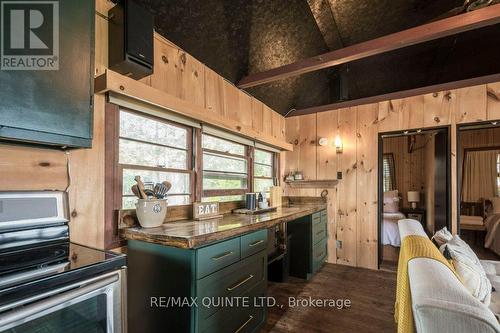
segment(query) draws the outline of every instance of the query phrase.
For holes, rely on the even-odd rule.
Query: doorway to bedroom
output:
[[[484,124],[458,127],[457,141],[458,185],[459,215],[458,228],[460,236],[474,251],[480,259],[489,260],[500,260],[500,134],[500,125],[497,121]]]
[[[401,243],[398,226],[398,220],[409,218],[420,222],[429,236],[446,225],[449,229],[450,203],[450,144],[448,127],[436,129],[408,131],[396,133],[381,134],[379,141],[379,200],[379,267],[385,270],[396,270]]]

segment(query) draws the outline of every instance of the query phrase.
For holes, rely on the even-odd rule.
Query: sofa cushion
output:
[[[438,246],[441,246],[449,241],[453,238],[453,235],[448,231],[446,227],[444,227],[435,233],[432,239]]]
[[[460,239],[459,235],[455,235],[452,239],[440,247],[441,253],[446,252],[450,255],[456,271],[465,286],[471,293],[475,297],[486,305],[489,305],[491,296],[491,292],[492,286],[481,263],[476,255],[467,243]]]
[[[426,258],[416,258],[409,262],[408,267],[413,310],[417,332],[491,332],[499,332],[500,327],[495,317],[485,304],[470,295],[463,285],[447,267],[438,261]]]

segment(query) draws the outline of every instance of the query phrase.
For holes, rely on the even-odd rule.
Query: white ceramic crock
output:
[[[165,219],[167,212],[167,199],[138,199],[136,206],[136,212],[140,225],[144,228],[148,228],[157,227],[162,225]]]

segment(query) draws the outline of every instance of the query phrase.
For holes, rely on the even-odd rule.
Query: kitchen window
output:
[[[192,203],[192,153],[193,133],[191,128],[158,118],[124,110],[120,110],[119,119],[118,166],[122,182],[122,209],[135,208],[136,197],[132,193],[131,188],[135,183],[134,176],[139,175],[147,185],[162,182],[166,180],[173,184],[168,196],[168,205],[184,205]]]
[[[275,170],[274,161],[274,153],[258,149],[254,149],[254,164],[253,168],[254,174],[254,192],[269,192],[269,188],[274,185]]]
[[[202,201],[232,201],[243,200],[244,193],[249,192],[249,156],[250,148],[242,144],[234,142],[207,134],[203,134],[201,138],[202,156]]]

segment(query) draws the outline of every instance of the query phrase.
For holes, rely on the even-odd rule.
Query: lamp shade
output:
[[[410,203],[414,202],[416,203],[420,201],[420,192],[416,191],[408,191],[407,196],[408,194],[408,202],[410,202]]]

